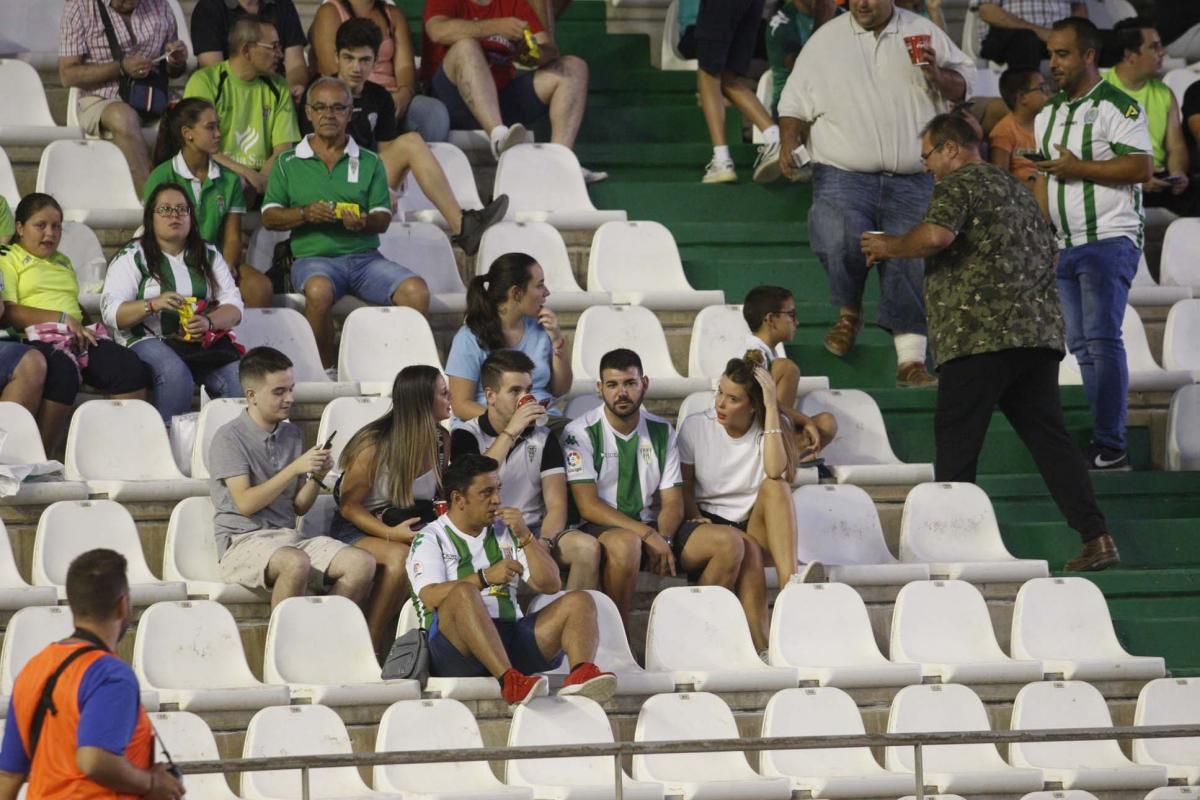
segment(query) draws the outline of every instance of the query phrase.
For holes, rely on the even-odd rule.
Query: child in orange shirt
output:
[[[1041,73],[1032,69],[1011,69],[1004,72],[1000,79],[1001,96],[1011,111],[993,127],[989,137],[989,159],[991,163],[1011,173],[1031,188],[1037,172],[1035,163],[1017,154],[1023,151],[1037,149],[1034,133],[1034,119],[1048,100],[1048,89]]]

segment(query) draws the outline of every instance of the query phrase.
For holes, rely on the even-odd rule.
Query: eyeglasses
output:
[[[1050,86],[1044,82],[1038,84],[1038,85],[1021,90],[1021,94],[1025,94],[1037,92],[1048,94],[1050,93]]]
[[[282,52],[281,41],[269,42],[271,43],[259,42],[255,42],[254,46],[269,50],[276,52]]]
[[[157,206],[154,211],[159,217],[171,217],[175,216],[182,217],[186,217],[190,215],[190,210],[188,206],[183,204],[174,206],[164,205]]]
[[[316,104],[308,104],[308,108],[316,114],[321,115],[330,112],[336,115],[341,115],[347,113],[352,107],[345,104],[333,104],[329,105],[321,103]]]
[[[795,308],[778,311],[773,313],[787,317],[794,321],[798,320],[797,319],[797,312]]]
[[[920,157],[922,162],[926,162],[933,154],[943,148],[946,142],[944,142],[936,146],[927,152],[922,153]]]

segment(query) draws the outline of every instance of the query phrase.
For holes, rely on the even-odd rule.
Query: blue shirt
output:
[[[549,390],[553,346],[549,336],[536,319],[526,316],[524,320],[525,330],[521,340],[512,349],[520,351],[529,357],[535,366],[532,375],[532,393],[538,401],[552,400],[554,396]],[[490,352],[482,347],[471,330],[464,325],[456,334],[452,342],[446,366],[446,375],[476,382],[476,402],[486,406],[483,388],[480,379],[482,364]]]

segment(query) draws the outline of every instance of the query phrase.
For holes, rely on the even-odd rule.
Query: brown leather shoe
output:
[[[898,387],[919,387],[934,386],[938,385],[938,379],[929,373],[924,363],[915,361],[899,364],[896,381]]]
[[[1084,544],[1080,555],[1066,563],[1065,567],[1066,571],[1098,571],[1120,563],[1120,557],[1116,546],[1110,535],[1104,534]]]
[[[861,315],[842,312],[835,323],[829,330],[824,339],[824,345],[829,352],[839,357],[844,357],[854,346],[857,336],[864,326]]]

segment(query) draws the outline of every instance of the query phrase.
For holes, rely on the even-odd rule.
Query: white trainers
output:
[[[782,169],[780,163],[780,145],[778,141],[763,145],[758,148],[758,156],[755,163],[753,177],[754,182],[761,183],[769,183],[778,180],[782,175]]]
[[[610,175],[605,171],[594,171],[581,166],[581,173],[586,185],[587,184],[597,183],[607,179]]]
[[[527,136],[527,130],[520,122],[510,126],[500,125],[493,129],[489,137],[493,156],[498,160],[501,154],[515,145],[525,143]]]
[[[702,183],[708,184],[721,183],[735,183],[737,180],[737,175],[732,161],[728,160],[719,162],[715,158],[707,165],[705,173],[702,179]]]

